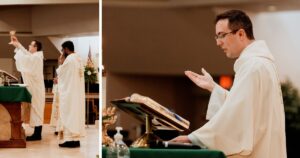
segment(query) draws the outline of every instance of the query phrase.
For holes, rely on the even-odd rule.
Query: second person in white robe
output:
[[[74,52],[74,46],[71,41],[67,41],[62,44],[63,52],[64,52],[63,56],[67,56],[61,65],[57,69],[58,86],[59,98],[59,110],[58,127],[60,143],[59,146],[62,147],[71,147],[71,148],[80,146],[80,137],[84,136],[85,132],[85,97],[84,74],[84,67],[83,62],[79,55]]]

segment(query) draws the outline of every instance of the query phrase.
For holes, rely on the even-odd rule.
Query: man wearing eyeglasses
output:
[[[44,58],[42,49],[42,45],[38,40],[33,40],[28,47],[27,51],[18,40],[16,36],[11,37],[12,41],[8,43],[16,47],[14,59],[16,60],[16,67],[19,72],[21,72],[22,77],[24,82],[27,86],[28,91],[30,92],[32,96],[30,110],[30,121],[29,123],[31,127],[34,127],[34,132],[31,136],[27,136],[26,139],[28,141],[36,141],[42,139],[41,132],[42,134],[42,127],[44,118],[45,96],[44,74],[43,73],[43,64]]]
[[[216,33],[215,39],[217,44],[225,53],[227,57],[236,59],[234,64],[235,78],[233,85],[229,91],[224,89],[214,82],[210,74],[203,69],[202,70],[203,75],[198,74],[191,71],[186,71],[185,74],[198,86],[211,92],[207,113],[208,122],[203,126],[190,134],[186,136],[180,136],[170,141],[178,142],[191,143],[205,148],[221,150],[230,158],[286,158],[285,122],[284,109],[279,79],[273,57],[269,49],[264,41],[254,39],[251,20],[244,12],[237,10],[230,10],[217,16],[215,21]]]

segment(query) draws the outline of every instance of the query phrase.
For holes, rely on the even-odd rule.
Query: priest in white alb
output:
[[[223,151],[228,158],[286,158],[285,117],[280,83],[272,54],[264,41],[254,39],[251,20],[245,13],[239,10],[231,10],[216,16],[216,40],[217,44],[225,53],[228,58],[236,58],[234,65],[235,77],[234,82],[229,92],[215,83],[209,73],[202,69],[203,76],[187,70],[185,73],[196,85],[211,92],[207,113],[207,119],[209,120],[205,125],[186,136],[179,136],[170,141],[190,143],[201,146],[203,148],[214,149]]]
[[[58,115],[59,105],[59,95],[57,83],[57,79],[56,76],[53,80],[53,88],[52,86],[53,99],[51,112],[50,125],[55,128],[55,130],[54,134],[57,135],[58,133],[56,128],[57,128]]]
[[[30,109],[30,121],[29,123],[31,127],[34,127],[34,132],[31,136],[27,136],[25,140],[30,141],[41,140],[41,135],[44,118],[45,96],[45,88],[44,81],[43,66],[44,58],[42,49],[42,45],[39,41],[33,40],[30,44],[28,50],[25,49],[18,40],[16,36],[13,36],[10,44],[16,47],[14,59],[16,60],[16,67],[19,72],[21,72],[22,77],[24,82],[27,86],[28,91],[31,93],[32,97]]]
[[[80,137],[84,136],[85,132],[85,98],[84,75],[84,65],[82,60],[78,54],[74,52],[74,45],[72,41],[67,41],[62,44],[62,48],[63,54],[61,55],[61,59],[66,58],[63,60],[61,60],[61,64],[56,71],[58,80],[59,104],[58,115],[59,113],[58,122],[58,131],[60,143],[59,144],[60,147],[70,147],[68,148],[80,147]]]

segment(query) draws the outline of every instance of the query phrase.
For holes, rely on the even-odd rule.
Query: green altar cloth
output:
[[[31,102],[31,95],[26,88],[27,87],[11,86],[0,86],[0,102]]]
[[[197,149],[158,149],[138,148],[130,148],[130,158],[226,158],[226,157],[223,153],[223,152],[215,150]],[[107,150],[106,148],[102,148],[102,158],[106,158],[106,154]]]

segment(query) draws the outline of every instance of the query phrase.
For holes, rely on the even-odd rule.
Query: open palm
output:
[[[212,92],[213,89],[216,83],[213,80],[213,79],[210,74],[206,72],[204,68],[202,68],[202,71],[203,75],[201,75],[191,71],[185,71],[185,75],[190,79],[198,86],[211,92]]]

